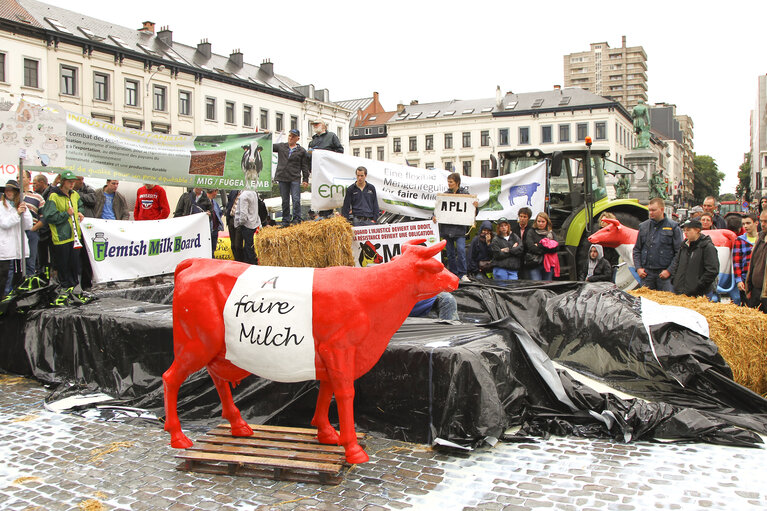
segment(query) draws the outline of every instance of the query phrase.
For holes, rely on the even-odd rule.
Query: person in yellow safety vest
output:
[[[83,248],[80,224],[84,216],[81,210],[83,206],[80,196],[73,188],[77,178],[73,172],[67,170],[62,173],[60,186],[52,188],[51,192],[42,211],[42,216],[50,227],[53,246],[53,263],[62,292],[52,305],[62,306],[68,304],[68,298],[75,293],[74,289],[79,285],[80,265],[80,252]]]

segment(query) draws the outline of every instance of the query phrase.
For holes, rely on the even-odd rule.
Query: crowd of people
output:
[[[130,214],[125,197],[118,191],[119,181],[110,179],[96,191],[70,171],[61,172],[50,185],[44,173],[33,177],[26,170],[21,186],[12,179],[3,188],[0,209],[0,292],[9,293],[14,275],[18,281],[22,248],[25,255],[26,276],[50,265],[65,293],[91,287],[91,271],[87,253],[82,248],[81,222],[86,217],[128,221]],[[666,216],[663,199],[652,199],[648,206],[648,219],[640,224],[632,260],[642,287],[692,296],[705,296],[716,300],[717,281],[720,271],[717,251],[710,237],[701,231],[729,229],[737,235],[733,248],[733,302],[767,310],[767,198],[760,200],[758,214],[729,215],[724,219],[716,210],[716,198],[707,197],[701,206],[690,209],[690,218],[681,226]],[[439,223],[440,237],[446,240],[446,267],[463,281],[469,276],[505,280],[550,280],[560,274],[557,243],[548,214],[521,207],[514,222],[502,217],[495,224],[484,220],[466,252],[467,226]],[[253,190],[231,190],[224,198],[222,207],[217,199],[218,190],[194,188],[181,195],[173,214],[174,218],[202,212],[208,215],[214,256],[219,232],[228,228],[234,260],[257,265],[253,239],[260,228],[271,221],[263,201]],[[275,175],[282,201],[282,227],[303,221],[300,202],[300,187],[307,186],[311,167],[311,153],[315,148],[343,152],[343,146],[322,120],[313,121],[314,134],[307,150],[299,145],[300,131],[291,128],[287,142],[272,146],[279,157]],[[356,181],[347,187],[341,214],[354,225],[372,225],[380,213],[375,187],[366,181],[367,169],[361,166],[356,169]],[[616,250],[592,244],[577,269],[577,279],[591,282],[614,281],[619,260]],[[132,219],[139,221],[165,219],[172,213],[163,187],[149,183],[138,188]],[[447,177],[448,194],[467,194],[459,173],[452,173]],[[606,211],[598,218],[602,226],[615,215]],[[320,211],[320,218],[332,215],[332,211]]]

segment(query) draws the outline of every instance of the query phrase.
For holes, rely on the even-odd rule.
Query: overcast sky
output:
[[[495,97],[496,84],[505,92],[535,92],[563,83],[563,54],[588,50],[590,43],[606,41],[612,47],[621,47],[621,35],[627,35],[627,46],[643,45],[648,58],[648,101],[676,104],[678,113],[693,118],[695,152],[712,156],[726,176],[721,192],[735,192],[738,167],[749,148],[749,117],[756,101],[758,74],[767,73],[764,21],[767,17],[767,0],[718,2],[704,1],[589,2],[559,1],[400,1],[265,1],[225,0],[204,3],[148,0],[109,3],[102,0],[47,0],[56,5],[123,26],[138,28],[147,20],[172,29],[174,40],[192,46],[207,37],[215,53],[227,55],[235,48],[241,49],[247,62],[258,64],[267,57],[274,63],[275,71],[299,82],[329,89],[331,101],[368,97],[376,90],[385,109],[393,110],[398,102],[485,98]]]

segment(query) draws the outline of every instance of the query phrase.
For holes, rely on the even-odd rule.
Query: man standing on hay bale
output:
[[[344,149],[336,134],[328,131],[326,122],[321,119],[316,119],[311,123],[314,134],[311,141],[308,146],[309,150],[310,168],[311,170],[311,152],[315,149],[329,150],[338,153],[343,153]],[[320,218],[331,218],[334,210],[330,210],[322,210],[318,213]]]
[[[758,237],[751,253],[751,259],[745,286],[746,290],[747,306],[760,309],[762,312],[767,313],[767,240],[765,239],[767,235],[767,209],[762,211],[759,218],[762,230]]]
[[[342,216],[350,221],[355,226],[364,226],[374,224],[379,215],[379,211],[376,189],[372,184],[366,182],[367,170],[365,166],[360,166],[355,170],[356,178],[356,182],[348,187],[347,187],[342,208]]]
[[[301,186],[308,186],[309,170],[310,161],[307,151],[297,143],[300,137],[300,132],[296,129],[290,129],[287,143],[277,143],[273,145],[273,150],[278,156],[278,163],[274,179],[278,181],[282,204],[282,226],[286,227],[292,223],[298,223],[302,222],[300,196]],[[290,204],[292,198],[293,213],[291,218],[290,211]]]
[[[674,293],[692,296],[704,296],[715,289],[716,278],[719,272],[719,263],[717,251],[710,237],[701,233],[702,227],[700,220],[695,219],[687,221],[684,225],[684,232],[686,239],[680,248],[671,266],[671,273],[673,277]]]
[[[682,243],[682,231],[677,223],[668,219],[663,211],[664,206],[663,199],[656,197],[650,201],[647,207],[650,218],[639,224],[639,231],[634,249],[634,264],[640,277],[639,286],[661,291],[673,291],[671,284],[671,264]]]

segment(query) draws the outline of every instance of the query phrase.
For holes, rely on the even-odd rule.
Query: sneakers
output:
[[[56,307],[63,307],[71,305],[71,295],[74,289],[73,287],[62,290],[58,296],[50,303],[51,306]]]

